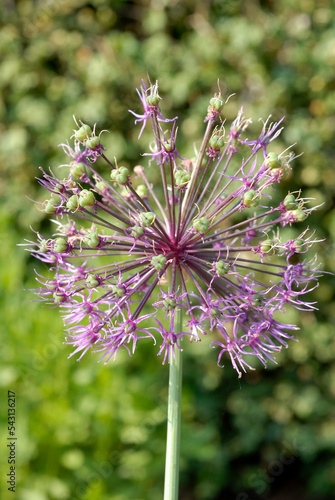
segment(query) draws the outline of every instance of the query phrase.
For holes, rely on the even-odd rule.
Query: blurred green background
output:
[[[1,265],[0,383],[1,387],[1,498],[23,500],[154,500],[162,498],[164,464],[168,367],[163,367],[150,343],[139,349],[131,360],[125,354],[106,366],[97,363],[97,355],[86,355],[80,363],[67,357],[71,350],[63,344],[63,329],[57,310],[43,308],[26,289],[35,287],[34,269],[43,273],[43,264],[33,261],[18,243],[34,238],[28,226],[48,233],[51,224],[29,199],[43,201],[46,195],[36,182],[39,165],[56,167],[66,161],[58,145],[72,135],[73,115],[110,132],[106,137],[110,155],[132,166],[139,162],[139,154],[147,149],[148,133],[137,141],[139,131],[127,109],[140,110],[135,89],[143,78],[159,79],[163,114],[182,118],[180,153],[191,154],[193,142],[200,138],[208,100],[216,89],[218,77],[225,96],[236,93],[225,109],[228,120],[235,116],[241,104],[254,123],[272,113],[274,121],[286,114],[285,131],[277,143],[283,149],[296,142],[295,153],[305,153],[294,162],[293,177],[280,188],[278,195],[301,188],[305,197],[315,198],[314,204],[324,204],[307,221],[325,241],[316,245],[323,269],[334,272],[335,194],[334,144],[335,122],[335,2],[330,0],[251,0],[145,1],[70,0],[3,0],[1,8],[0,65]],[[327,274],[310,298],[319,301],[319,312],[291,314],[301,327],[299,341],[281,354],[278,366],[248,374],[239,380],[227,360],[224,370],[216,366],[216,352],[198,345],[185,348],[180,500],[316,500],[333,499],[335,472],[335,367],[334,278]],[[17,392],[17,490],[15,495],[7,491],[7,390]]]

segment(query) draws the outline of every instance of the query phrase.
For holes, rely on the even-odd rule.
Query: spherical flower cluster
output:
[[[309,260],[302,257],[315,241],[305,230],[291,240],[283,241],[280,236],[281,228],[304,221],[310,212],[300,193],[289,193],[278,205],[272,202],[271,189],[288,175],[294,155],[276,154],[269,147],[282,130],[280,123],[263,122],[259,137],[254,140],[247,139],[244,134],[250,122],[240,111],[228,130],[220,118],[225,102],[220,93],[211,98],[205,119],[206,127],[199,151],[194,159],[182,159],[177,149],[177,117],[168,120],[161,112],[157,83],[146,88],[144,83],[139,95],[144,111],[143,115],[133,113],[142,126],[140,135],[149,122],[152,126],[155,146],[142,157],[149,156],[149,167],[137,165],[132,169],[119,165],[107,157],[99,134],[80,121],[73,135],[74,146],[63,144],[64,153],[71,159],[66,167],[67,176],[61,181],[52,173],[43,172],[40,182],[50,193],[42,208],[58,226],[53,237],[48,239],[37,233],[37,242],[28,242],[29,251],[53,270],[53,278],[36,275],[40,287],[35,291],[47,305],[60,308],[67,330],[65,343],[72,345],[78,360],[88,351],[100,352],[100,358],[107,362],[122,348],[133,354],[139,342],[147,338],[159,343],[158,354],[169,361],[177,349],[181,350],[183,340],[198,341],[209,332],[213,338],[210,346],[219,348],[218,365],[226,353],[240,376],[247,368],[252,369],[252,359],[257,357],[264,366],[288,343],[297,327],[280,321],[288,306],[304,311],[315,310],[315,303],[305,301],[305,295],[317,286],[318,270],[315,257]],[[97,161],[105,163],[111,172],[109,182],[93,166]],[[152,185],[147,177],[151,167],[160,171],[160,185]],[[176,312],[183,312],[183,328],[176,330]]]

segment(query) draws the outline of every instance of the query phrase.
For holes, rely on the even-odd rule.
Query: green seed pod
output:
[[[147,228],[151,226],[154,223],[156,216],[153,212],[143,212],[141,213],[140,214],[140,220],[143,226]]]
[[[229,263],[222,260],[219,261],[215,263],[217,264],[215,266],[216,272],[219,276],[223,276],[228,270],[230,266],[229,267]]]
[[[214,149],[220,149],[217,147],[218,139],[219,141],[219,136],[215,134],[215,135],[212,136],[209,142],[210,147]]]
[[[118,298],[122,297],[125,293],[126,292],[125,289],[116,285],[112,285],[112,293],[115,293]]]
[[[86,146],[90,149],[91,149],[95,150],[100,144],[100,138],[97,136],[93,136],[95,137],[92,137],[86,141]]]
[[[72,176],[78,179],[83,175],[86,173],[86,166],[84,163],[80,162],[73,162],[71,165],[71,170]]]
[[[142,198],[146,198],[148,194],[148,191],[146,185],[142,184],[136,188],[136,193]]]
[[[288,210],[294,210],[298,205],[294,196],[295,195],[290,194],[286,196],[283,203],[284,207]]]
[[[184,187],[190,181],[191,177],[191,176],[188,172],[180,170],[178,170],[174,173],[174,177],[176,185],[180,187]]]
[[[218,316],[219,316],[220,313],[219,313],[218,309],[214,308],[211,308],[210,311],[210,315],[212,319],[213,317],[213,319]]]
[[[72,211],[76,211],[79,207],[79,199],[77,195],[74,195],[70,197],[66,204],[67,208]]]
[[[54,239],[53,250],[56,253],[63,253],[67,251],[67,246],[68,248],[67,242],[65,239],[60,237],[55,240]]]
[[[155,268],[157,271],[165,269],[166,259],[163,255],[158,255],[153,257],[152,256],[151,263]]]
[[[110,174],[110,177],[113,182],[116,182],[116,175],[118,175],[118,171],[117,169],[113,169]]]
[[[150,95],[146,97],[146,100],[149,106],[157,106],[159,103],[160,98],[158,94],[153,94],[155,95]]]
[[[83,142],[87,140],[92,134],[92,130],[90,126],[86,124],[84,124],[76,131],[75,132],[75,138],[81,142]]]
[[[167,310],[172,310],[176,307],[177,303],[175,299],[167,297],[163,301],[163,303]]]
[[[257,194],[255,190],[252,189],[250,190],[244,194],[243,198],[243,202],[246,207],[254,207],[258,206],[259,202],[259,201],[257,198]]]
[[[137,238],[141,237],[144,233],[144,229],[140,226],[138,225],[134,225],[132,228],[131,235],[132,237]]]
[[[53,299],[55,304],[58,304],[64,301],[65,299],[65,297],[63,293],[61,292],[54,292],[53,295]]]
[[[165,141],[163,142],[163,146],[165,150],[165,151],[170,152],[173,150],[173,143],[172,145],[171,141]]]
[[[48,240],[45,240],[40,244],[39,249],[41,252],[45,252],[49,251],[50,246]]]
[[[263,301],[263,296],[261,294],[255,293],[252,297],[252,305],[254,305],[256,307],[260,305]]]
[[[302,238],[299,238],[294,241],[293,245],[296,252],[304,252],[306,249],[307,248],[305,242]]]
[[[55,201],[56,200],[51,199],[50,200],[46,200],[44,203],[44,212],[51,215],[52,213],[53,215],[56,211],[57,205]]]
[[[260,250],[264,253],[268,253],[273,247],[273,240],[269,239],[268,239],[261,243]]]
[[[80,206],[85,207],[91,207],[95,204],[95,200],[94,193],[91,191],[85,189],[81,191],[79,197],[79,202]]]
[[[97,182],[96,182],[95,186],[97,190],[102,192],[106,189],[108,188],[108,184],[104,181],[99,181]]]
[[[96,275],[89,273],[86,277],[86,285],[90,288],[94,288],[98,286],[99,285],[99,281]]]
[[[122,185],[126,183],[128,179],[128,176],[123,174],[118,173],[115,177],[115,180],[117,183]]]
[[[210,225],[210,221],[205,217],[202,217],[198,219],[194,219],[193,223],[193,227],[197,232],[201,234],[205,234],[208,230]]]
[[[279,156],[275,153],[272,152],[268,154],[265,160],[264,164],[271,169],[277,168],[281,163]]]
[[[86,245],[90,248],[95,248],[99,245],[100,241],[98,234],[97,235],[96,231],[92,230],[83,240],[85,245]]]
[[[298,222],[302,222],[303,221],[307,218],[307,214],[299,207],[295,208],[297,209],[291,210],[289,211],[294,218],[294,221]]]
[[[217,97],[212,97],[210,101],[210,105],[213,109],[213,110],[217,112],[222,110],[225,103],[225,100]]]

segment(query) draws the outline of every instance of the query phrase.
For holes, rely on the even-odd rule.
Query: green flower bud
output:
[[[86,146],[90,149],[91,149],[95,150],[100,144],[100,138],[97,136],[93,136],[95,137],[92,137],[86,141]]]
[[[141,213],[140,214],[140,220],[143,226],[147,228],[151,226],[154,223],[156,216],[153,212],[143,212]]]
[[[87,140],[92,134],[92,130],[90,126],[86,124],[84,124],[76,131],[75,132],[75,138],[81,142],[83,142]]]
[[[132,237],[137,238],[141,237],[144,233],[144,229],[140,226],[138,225],[134,225],[132,228],[131,235]]]
[[[267,156],[264,163],[266,167],[268,167],[271,169],[277,168],[281,163],[281,161],[279,157],[276,153],[270,152]]]
[[[71,165],[71,170],[72,176],[78,179],[83,175],[86,173],[86,166],[84,163],[80,162],[73,162]]]
[[[251,189],[244,194],[243,198],[243,202],[246,207],[254,207],[258,206],[259,202],[258,197],[257,199],[257,194],[255,190]]]
[[[188,172],[180,170],[177,170],[174,175],[175,182],[177,186],[182,187],[184,187],[190,181],[191,177],[191,176]]]
[[[229,263],[222,260],[221,260],[217,262],[216,261],[215,270],[216,268],[216,272],[219,276],[223,276],[228,270],[230,266],[229,267]]]
[[[193,227],[197,232],[201,234],[205,234],[208,230],[210,225],[210,221],[205,217],[202,217],[198,219],[194,219],[193,223]]]
[[[294,196],[295,195],[290,194],[286,196],[283,203],[284,207],[288,210],[294,210],[298,205]]]
[[[152,256],[151,263],[155,268],[157,271],[165,269],[166,259],[163,255],[158,255],[153,257]]]
[[[76,211],[79,207],[79,200],[77,195],[72,195],[67,202],[66,206],[69,210],[74,211]]]
[[[67,241],[63,238],[62,239],[61,237],[54,240],[53,251],[56,253],[63,253],[67,251],[67,247],[68,247]]]
[[[122,297],[125,293],[127,291],[123,288],[116,285],[112,285],[112,292],[115,293],[118,298]]]
[[[94,288],[98,286],[99,285],[99,281],[96,275],[89,273],[86,277],[86,284],[88,287],[89,288]]]
[[[95,232],[97,231],[91,230],[85,238],[84,236],[84,244],[88,246],[90,248],[95,248],[99,245],[100,241],[98,234]]]
[[[85,189],[81,191],[79,197],[79,202],[80,206],[85,207],[92,207],[95,203],[95,197],[93,192]]]
[[[57,205],[55,201],[56,200],[51,199],[50,200],[46,200],[44,203],[44,212],[48,214],[54,214],[56,211]]]
[[[146,198],[148,194],[148,191],[146,185],[142,184],[136,188],[136,193],[142,198]]]

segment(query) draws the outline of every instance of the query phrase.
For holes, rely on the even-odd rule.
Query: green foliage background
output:
[[[35,180],[39,165],[57,167],[65,158],[57,145],[71,136],[74,114],[111,132],[105,136],[110,155],[134,167],[151,138],[145,133],[140,143],[128,109],[139,110],[136,92],[142,78],[159,79],[163,114],[182,118],[180,152],[191,155],[193,141],[200,138],[208,99],[217,88],[218,77],[225,95],[236,93],[225,109],[228,120],[234,117],[241,105],[257,126],[257,119],[272,114],[275,120],[286,114],[285,130],[278,144],[284,149],[296,141],[295,153],[305,153],[295,161],[290,190],[300,189],[322,207],[309,218],[309,225],[316,228],[318,239],[327,238],[317,249],[325,270],[335,271],[334,251],[335,215],[334,207],[335,59],[335,5],[333,0],[247,0],[145,1],[69,0],[3,0],[1,10],[0,65],[1,263],[1,371],[1,498],[15,498],[6,485],[8,469],[6,443],[7,389],[17,392],[17,500],[155,500],[162,497],[164,463],[168,367],[162,367],[151,344],[139,350],[131,360],[125,354],[106,366],[97,363],[97,357],[86,355],[80,363],[67,359],[69,348],[63,345],[63,328],[57,312],[32,301],[32,294],[23,290],[35,287],[34,268],[43,273],[43,265],[33,261],[18,243],[33,238],[28,226],[50,232],[50,224],[29,199],[44,201],[45,195]],[[185,346],[181,475],[181,500],[282,500],[332,499],[335,486],[335,435],[334,402],[335,390],[334,277],[326,274],[312,298],[319,301],[320,309],[315,313],[292,314],[290,318],[301,326],[300,341],[281,354],[278,366],[253,372],[238,380],[228,361],[223,371],[216,366],[216,353],[201,345]],[[278,196],[288,190],[285,184]]]

